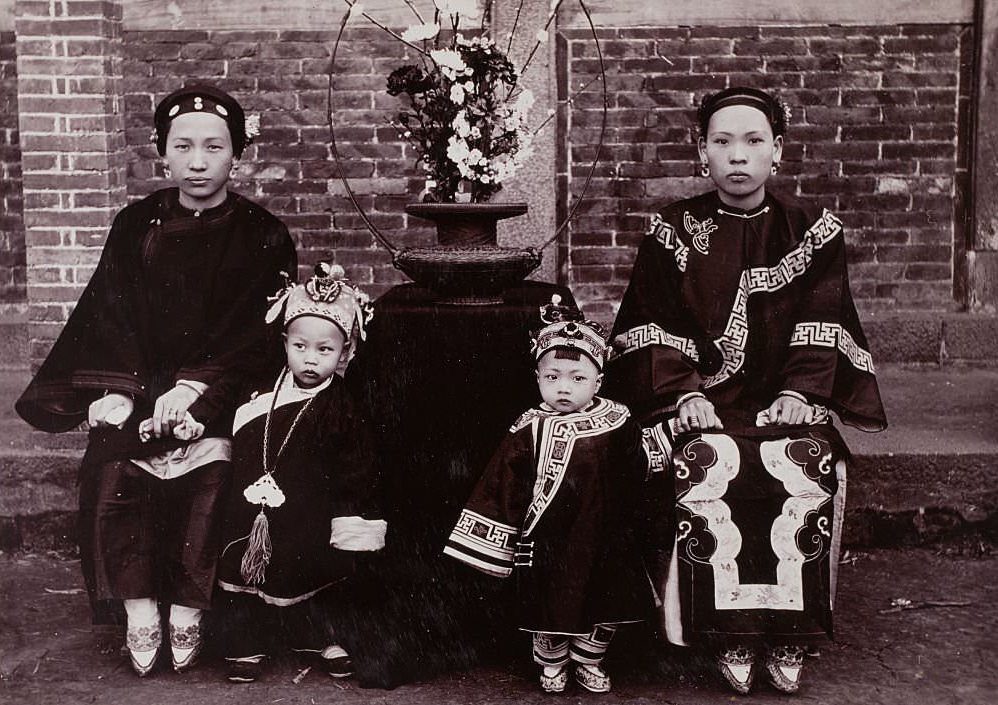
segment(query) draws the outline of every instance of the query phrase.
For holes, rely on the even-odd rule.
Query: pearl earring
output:
[[[172,174],[171,170],[169,166],[164,166],[163,171],[164,176],[167,180],[172,178]]]
[[[776,175],[779,171],[780,167],[780,162],[774,162],[771,168],[771,173],[772,175]]]
[[[699,172],[700,176],[705,177],[705,178],[710,176],[710,170],[709,166],[707,162],[700,162]]]

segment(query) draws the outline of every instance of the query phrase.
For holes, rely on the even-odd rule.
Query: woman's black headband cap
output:
[[[770,124],[775,137],[784,135],[789,121],[787,108],[782,101],[761,90],[749,87],[731,87],[704,97],[698,110],[697,119],[700,136],[706,138],[709,122],[712,115],[722,108],[734,105],[746,105],[757,109],[764,114]]]
[[[244,110],[233,97],[221,90],[207,84],[190,84],[166,96],[156,107],[154,117],[157,150],[160,156],[165,155],[167,138],[171,121],[179,115],[191,112],[204,112],[215,114],[225,120],[231,137],[233,152],[237,158],[241,156],[247,142]]]

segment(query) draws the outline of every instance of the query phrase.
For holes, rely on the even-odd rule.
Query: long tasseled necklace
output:
[[[273,478],[279,460],[296,427],[314,400],[316,395],[311,396],[305,403],[294,418],[272,462],[268,463],[271,422],[280,390],[289,370],[286,366],[282,371],[275,386],[269,408],[265,417],[262,454],[263,475],[243,491],[245,499],[251,503],[261,505],[260,511],[255,519],[248,538],[247,547],[242,558],[240,569],[243,579],[250,584],[262,584],[265,579],[265,571],[272,554],[272,546],[270,538],[268,520],[265,512],[266,506],[277,508],[285,502],[285,495]]]

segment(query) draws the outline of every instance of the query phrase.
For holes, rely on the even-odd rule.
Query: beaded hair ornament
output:
[[[157,151],[162,157],[165,153],[166,144],[171,122],[181,115],[189,113],[202,113],[213,114],[226,121],[232,140],[233,152],[237,158],[241,156],[245,147],[251,144],[260,133],[260,118],[259,114],[247,115],[240,104],[232,96],[212,86],[195,84],[173,92],[162,100],[154,112],[154,124],[149,140],[157,146]]]
[[[697,111],[697,137],[704,140],[707,136],[707,130],[711,116],[722,108],[734,105],[744,105],[755,108],[765,115],[772,128],[774,136],[785,135],[792,117],[792,108],[780,97],[752,87],[735,86],[703,97]]]
[[[321,261],[316,266],[314,275],[303,284],[292,284],[288,282],[284,288],[268,299],[271,305],[266,315],[266,322],[270,324],[277,320],[283,312],[283,326],[285,327],[296,318],[307,315],[319,317],[334,323],[344,334],[345,343],[338,370],[342,371],[353,357],[358,340],[366,340],[366,328],[373,316],[373,308],[369,296],[347,279],[342,266]]]
[[[562,305],[560,296],[554,293],[550,303],[540,307],[540,318],[545,325],[531,338],[532,350],[536,362],[549,350],[557,348],[578,350],[588,356],[601,371],[607,358],[608,348],[605,330],[599,323],[585,319],[583,313],[577,308]]]

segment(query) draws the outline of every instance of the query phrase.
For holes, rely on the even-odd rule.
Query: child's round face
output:
[[[782,137],[774,138],[771,126],[766,117],[760,110],[746,105],[732,105],[720,109],[711,116],[706,137],[699,141],[700,158],[708,164],[711,178],[717,187],[722,201],[728,205],[744,208],[751,208],[761,204],[765,194],[765,184],[771,174],[772,165],[782,156]]]
[[[536,374],[542,399],[550,407],[561,412],[574,412],[585,408],[591,401],[600,387],[602,376],[594,362],[584,355],[577,360],[556,357],[556,350],[551,350],[544,354],[538,362]]]
[[[180,115],[170,122],[164,158],[170,171],[170,177],[179,188],[181,204],[188,208],[199,210],[216,206],[224,201],[234,157],[230,133],[226,122],[215,114],[191,112]]]
[[[345,343],[345,337],[340,328],[330,321],[315,316],[305,315],[292,320],[285,331],[284,340],[288,366],[299,387],[312,388],[329,379],[334,373],[341,357]]]

